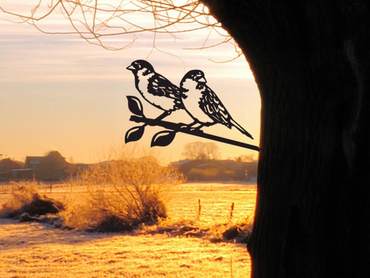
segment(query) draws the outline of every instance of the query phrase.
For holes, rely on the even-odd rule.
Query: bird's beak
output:
[[[206,83],[207,82],[205,78],[204,77],[200,77],[202,78],[198,79],[198,82],[201,83]]]
[[[136,69],[131,65],[129,66],[125,69],[130,70],[132,71]]]

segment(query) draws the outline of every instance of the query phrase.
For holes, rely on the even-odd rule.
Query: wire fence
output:
[[[64,193],[73,192],[88,192],[88,190],[86,186],[72,186],[72,184],[62,183],[54,183],[51,182],[47,183],[38,183],[36,186],[37,191],[41,193],[57,193],[57,192],[61,193],[66,192]],[[10,182],[5,183],[0,183],[0,194],[10,194],[13,186],[17,185],[17,183],[15,182]]]

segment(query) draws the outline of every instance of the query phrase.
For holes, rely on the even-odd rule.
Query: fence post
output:
[[[231,205],[230,214],[230,222],[232,220],[234,207],[234,201]]]
[[[198,200],[198,211],[197,220],[201,219],[200,218],[201,212],[201,202],[199,198]]]

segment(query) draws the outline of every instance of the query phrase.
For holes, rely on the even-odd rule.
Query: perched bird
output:
[[[164,111],[156,120],[160,120],[171,114],[173,110],[184,109],[181,100],[181,94],[180,90],[177,86],[173,84],[167,79],[155,71],[152,65],[148,62],[144,60],[137,60],[132,62],[130,66],[127,67],[128,70],[132,71],[135,77],[135,87],[145,100],[154,106]]]
[[[181,99],[183,104],[184,108],[193,119],[194,121],[190,126],[199,125],[194,129],[199,129],[204,126],[209,126],[218,123],[222,124],[231,129],[233,126],[241,132],[252,139],[254,138],[241,126],[233,119],[221,101],[213,90],[206,85],[207,82],[205,78],[204,73],[200,70],[191,70],[183,77],[180,83],[180,87],[181,93],[185,96]]]

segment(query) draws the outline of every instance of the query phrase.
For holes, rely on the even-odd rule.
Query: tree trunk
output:
[[[253,233],[248,247],[252,260],[252,277],[316,277],[370,277],[370,131],[370,90],[369,86],[370,72],[369,4],[361,1],[349,0],[332,1],[320,0],[312,1],[214,0],[204,2],[237,42],[248,60],[260,91],[262,103],[261,136],[258,181],[258,193]]]

